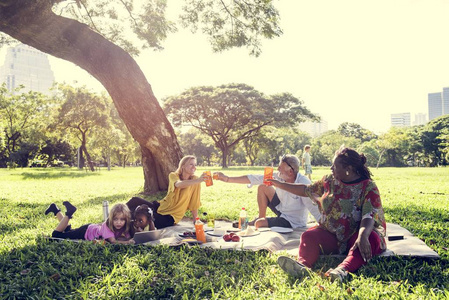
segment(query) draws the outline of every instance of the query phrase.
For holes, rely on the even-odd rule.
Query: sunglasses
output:
[[[283,155],[281,159],[281,163],[282,162],[286,163],[295,173],[295,169],[291,166],[291,164],[287,162],[286,157],[286,155]]]

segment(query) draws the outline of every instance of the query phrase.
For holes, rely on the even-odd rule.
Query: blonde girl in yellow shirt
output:
[[[139,205],[146,204],[154,211],[154,224],[157,229],[168,227],[178,223],[184,216],[187,210],[191,211],[194,221],[198,214],[198,210],[201,204],[200,199],[201,182],[205,181],[207,176],[203,174],[199,177],[195,175],[197,161],[195,156],[189,155],[182,158],[176,171],[169,174],[169,181],[167,194],[164,199],[158,202],[150,202],[138,197],[134,197],[126,203],[132,212]]]

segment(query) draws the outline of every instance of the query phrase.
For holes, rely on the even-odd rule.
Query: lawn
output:
[[[57,224],[55,218],[42,214],[51,201],[61,206],[62,201],[69,200],[79,208],[71,222],[74,227],[102,220],[102,201],[106,200],[111,203],[124,202],[142,190],[143,177],[141,168],[122,168],[93,173],[71,169],[30,169],[0,170],[0,289],[0,299],[91,299],[95,298],[118,299],[159,299],[163,298],[188,299],[317,299],[353,298],[358,299],[449,299],[449,170],[445,168],[389,168],[373,169],[374,177],[379,187],[388,222],[398,223],[426,242],[442,258],[434,260],[403,257],[387,257],[377,258],[354,274],[343,284],[331,283],[321,273],[339,262],[323,256],[314,269],[317,273],[299,282],[289,277],[276,265],[277,255],[265,252],[211,250],[194,247],[187,247],[99,245],[91,242],[48,242],[42,235],[49,235]],[[219,219],[236,220],[241,207],[245,207],[251,217],[257,215],[256,188],[215,182],[212,187],[202,187],[202,212],[212,213]],[[239,175],[262,172],[262,167],[248,168],[231,168],[224,172],[230,175]],[[314,168],[314,181],[329,172],[329,168]],[[164,193],[145,198],[152,200],[164,198]]]

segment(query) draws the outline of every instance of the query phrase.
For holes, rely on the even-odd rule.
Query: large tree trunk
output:
[[[133,58],[125,51],[93,31],[86,25],[71,19],[65,18],[54,14],[51,9],[51,1],[40,1],[18,0],[11,1],[4,0],[0,1],[0,30],[14,38],[37,49],[59,58],[75,63],[100,81],[109,93],[121,117],[131,134],[142,146],[145,182],[145,192],[156,192],[167,188],[167,177],[170,171],[175,170],[182,154],[173,129],[162,110],[155,97],[150,86],[141,70]],[[152,178],[155,174],[164,178]]]

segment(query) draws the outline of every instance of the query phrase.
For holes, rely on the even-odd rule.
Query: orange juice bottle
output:
[[[272,183],[267,181],[267,179],[273,179],[273,167],[265,167],[264,171],[264,175],[263,182],[265,185],[271,186],[272,184]]]
[[[205,243],[206,241],[206,239],[204,229],[204,225],[199,218],[198,216],[196,219],[195,225],[196,237],[196,239],[199,241]]]
[[[212,186],[213,184],[212,176],[211,175],[211,171],[206,171],[203,173],[207,175],[207,179],[205,180],[206,184],[206,186]]]

